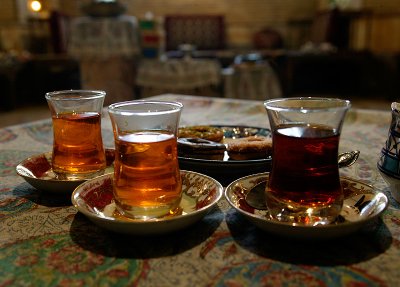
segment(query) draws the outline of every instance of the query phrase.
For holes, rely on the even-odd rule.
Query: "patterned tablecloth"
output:
[[[376,111],[352,109],[348,114],[343,128],[340,150],[360,149],[361,154],[357,164],[340,172],[371,184],[382,191],[389,197],[390,205],[380,218],[357,233],[333,240],[321,241],[301,241],[290,238],[281,238],[261,231],[228,205],[225,199],[199,222],[183,230],[164,235],[143,237],[116,234],[101,229],[75,210],[68,198],[45,193],[32,187],[15,173],[15,166],[22,160],[31,155],[52,150],[52,128],[50,120],[36,122],[0,129],[0,250],[0,286],[259,286],[397,286],[400,281],[400,205],[393,200],[386,185],[377,170],[376,164],[381,148],[385,142],[391,118],[390,106],[387,111]],[[180,125],[197,124],[234,124],[269,127],[267,116],[261,101],[250,101],[170,95],[163,95],[158,98],[179,100],[185,105]],[[107,146],[112,144],[111,124],[105,112],[103,123],[103,135]]]

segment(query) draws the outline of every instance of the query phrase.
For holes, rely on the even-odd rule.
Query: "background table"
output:
[[[340,150],[360,149],[361,155],[356,165],[341,171],[343,175],[348,175],[372,184],[389,196],[390,205],[381,218],[358,233],[337,239],[319,242],[299,241],[289,238],[280,238],[259,230],[229,206],[225,199],[221,200],[216,208],[195,225],[175,233],[152,237],[130,236],[108,232],[96,226],[72,207],[69,198],[49,194],[33,188],[15,173],[16,164],[30,155],[51,150],[52,138],[52,123],[48,120],[0,129],[0,250],[0,286],[206,286],[396,286],[400,280],[400,207],[389,194],[388,188],[377,171],[376,164],[381,148],[385,142],[391,118],[390,107],[388,112],[352,109],[348,114],[343,128]],[[181,125],[200,124],[234,124],[269,127],[267,116],[261,101],[250,101],[170,95],[164,95],[155,98],[181,101],[184,105]],[[103,123],[103,136],[108,147],[113,143],[109,118],[105,112]]]
[[[282,97],[282,92],[279,80],[275,72],[268,62],[261,63],[247,63],[235,64],[223,70],[224,82],[224,97],[229,98],[234,98],[254,100],[264,100],[272,98]]]
[[[141,90],[141,97],[153,96],[162,93],[169,92],[199,94],[207,94],[211,93],[211,88],[219,85],[221,76],[221,67],[218,61],[210,59],[195,59],[188,57],[182,59],[142,60],[139,65],[137,73],[136,84]]]
[[[134,86],[135,70],[137,58],[140,52],[139,41],[139,32],[136,18],[132,16],[120,16],[116,17],[77,17],[72,20],[68,50],[69,54],[79,60],[81,75],[81,84],[83,89],[92,89],[103,90],[107,92],[105,102],[107,105],[115,102],[135,99]]]

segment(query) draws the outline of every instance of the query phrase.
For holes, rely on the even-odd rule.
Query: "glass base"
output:
[[[293,225],[306,225],[310,226],[325,225],[335,222],[341,211],[343,202],[342,198],[338,198],[333,204],[323,204],[303,205],[295,203],[292,201],[286,201],[276,198],[266,191],[266,201],[269,213],[271,218],[278,221],[292,224]]]
[[[156,206],[147,207],[137,206],[129,206],[125,204],[121,204],[116,200],[116,206],[119,213],[124,216],[132,219],[145,220],[160,218],[173,215],[179,212],[180,208],[179,207],[180,201],[180,197],[176,202],[167,205],[167,204]]]
[[[55,175],[56,179],[61,180],[84,180],[91,179],[98,176],[103,175],[105,171],[105,169],[100,169],[102,170],[91,171],[93,172],[77,173],[70,173],[63,171],[57,171],[53,170],[53,172]]]

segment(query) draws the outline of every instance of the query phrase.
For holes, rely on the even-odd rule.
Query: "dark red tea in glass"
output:
[[[272,167],[266,191],[266,201],[271,217],[278,220],[295,224],[309,225],[328,224],[334,221],[340,213],[343,201],[343,197],[337,161],[340,132],[344,117],[350,103],[344,100],[320,98],[291,98],[267,101],[266,106],[270,120],[273,137],[273,146]]]

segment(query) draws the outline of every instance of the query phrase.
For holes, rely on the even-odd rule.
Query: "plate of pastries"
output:
[[[229,183],[229,181],[238,177],[259,172],[269,171],[271,165],[272,141],[271,130],[259,127],[243,126],[217,125],[196,125],[180,127],[178,134],[178,156],[181,169],[193,170],[198,172],[202,172],[219,180],[223,183]]]

